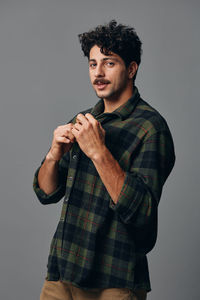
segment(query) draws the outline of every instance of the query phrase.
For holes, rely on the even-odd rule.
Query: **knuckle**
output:
[[[58,130],[58,128],[56,128],[56,130],[55,128],[53,132],[54,134],[55,136]]]
[[[55,134],[60,131],[61,127],[62,128],[61,124],[60,126],[57,126],[54,131]]]
[[[68,137],[68,136],[70,132],[71,131],[65,130],[61,133],[61,136],[65,136]]]

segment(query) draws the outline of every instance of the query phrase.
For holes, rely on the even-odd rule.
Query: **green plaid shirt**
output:
[[[59,184],[57,189],[50,195],[45,194],[39,187],[37,178],[39,167],[35,174],[33,187],[38,198],[42,204],[56,203],[64,197],[61,217],[51,243],[47,269],[47,280],[60,280],[70,282],[79,287],[87,289],[92,288],[122,288],[151,290],[146,254],[154,247],[157,235],[157,209],[163,186],[174,165],[175,159],[173,141],[167,124],[163,117],[145,101],[141,99],[138,91],[135,86],[133,96],[124,104],[111,113],[104,113],[104,103],[101,98],[94,107],[82,112],[83,114],[89,112],[99,121],[106,132],[105,141],[107,147],[122,168],[125,172],[125,179],[117,203],[114,204],[101,179],[92,161],[81,150],[76,141],[69,152],[65,154],[59,162]],[[70,122],[75,123],[76,115]]]

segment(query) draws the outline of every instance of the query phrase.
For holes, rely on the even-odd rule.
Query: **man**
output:
[[[141,99],[135,84],[135,80],[141,56],[141,42],[133,28],[118,23],[114,20],[108,24],[79,35],[84,55],[88,57],[90,80],[99,100],[94,107],[77,114],[68,124],[59,127],[55,130],[50,150],[35,173],[34,182],[34,189],[39,199],[42,204],[56,203],[64,196],[63,206],[59,223],[51,244],[47,269],[47,276],[41,293],[40,300],[71,299],[132,299],[143,300],[151,289],[146,255],[155,245],[157,233],[157,210],[163,186],[174,165],[175,158],[173,142],[167,123],[161,115],[145,101]]]

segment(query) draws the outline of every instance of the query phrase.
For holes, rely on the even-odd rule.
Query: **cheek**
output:
[[[119,77],[118,78],[119,82],[121,82],[121,84],[122,84],[128,80],[128,77],[126,72],[121,72]]]
[[[114,74],[110,74],[110,78],[112,78],[113,83],[119,85],[123,84],[122,83],[125,79],[126,74],[125,74],[124,70],[118,70],[115,72],[112,73]]]
[[[121,74],[117,74],[119,75],[115,78],[115,83],[117,86],[121,86],[123,84],[124,80],[124,75],[122,72]]]

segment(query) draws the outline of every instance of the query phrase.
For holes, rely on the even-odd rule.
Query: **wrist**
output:
[[[55,158],[51,152],[50,150],[46,156],[46,160],[48,161],[52,161],[56,163],[57,163],[60,161],[56,159]]]
[[[100,151],[94,153],[92,157],[91,158],[92,161],[97,163],[101,163],[103,159],[104,159],[107,154],[108,150],[104,144],[101,149],[100,150]]]

